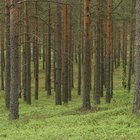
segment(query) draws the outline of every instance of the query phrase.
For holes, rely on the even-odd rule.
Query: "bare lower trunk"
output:
[[[91,108],[90,99],[90,91],[91,87],[90,82],[90,76],[89,71],[91,71],[90,60],[91,56],[90,58],[90,35],[89,37],[90,33],[90,0],[84,0],[84,58],[83,62],[84,60],[83,65],[83,108],[85,109],[89,109]]]
[[[51,94],[51,8],[49,3],[48,19],[48,44],[47,48],[48,46],[47,57],[47,95],[50,96]]]
[[[7,108],[9,109],[10,101],[10,0],[6,0],[6,64],[5,79],[6,92],[6,96],[5,103]]]
[[[56,22],[56,44],[55,48],[56,62],[55,68],[56,70],[55,69],[56,75],[56,83],[55,81],[56,87],[55,85],[56,89],[55,102],[56,105],[60,105],[62,104],[61,97],[61,9],[60,9],[61,7],[58,3],[57,7],[57,11],[56,20],[57,24]],[[59,2],[62,0],[56,0]]]
[[[107,3],[108,1],[107,6],[108,4],[108,10],[107,25],[107,47],[106,62],[106,103],[110,103],[111,101],[111,71],[112,67],[111,69],[112,64],[110,63],[112,63],[111,59],[112,45],[112,0],[108,0]]]
[[[64,51],[64,77],[63,92],[63,99],[64,103],[68,103],[68,96],[69,94],[68,91],[69,93],[68,88],[68,72],[69,66],[68,65],[69,59],[68,61],[69,57],[68,59],[68,52],[69,54],[68,49],[68,4],[66,4],[64,10],[64,48],[65,46]]]
[[[4,54],[4,34],[3,34],[4,32],[3,29],[2,29],[2,31],[1,31],[1,90],[4,90],[4,69],[5,69],[5,54]],[[2,26],[2,25],[1,25]],[[3,28],[3,27],[2,28]]]
[[[138,113],[138,112],[140,109],[140,58],[139,60],[140,52],[140,17],[139,19],[140,15],[140,1],[138,0],[136,0],[136,27],[135,42],[135,87],[134,92],[133,107],[133,113]]]
[[[38,100],[38,90],[39,86],[38,88],[39,84],[39,80],[38,76],[39,70],[39,49],[38,44],[39,46],[38,41],[38,33],[39,35],[38,28],[38,13],[39,15],[38,10],[38,1],[36,0],[35,5],[35,13],[36,17],[35,22],[35,42],[34,46],[35,44],[34,49],[34,63],[35,67],[34,65],[35,75],[35,99]]]
[[[18,75],[17,77],[18,73],[18,22],[19,24],[18,19],[19,19],[18,16],[18,0],[15,0],[13,3],[13,0],[11,0],[12,8],[11,6],[10,15],[10,41],[11,45],[10,43],[11,53],[11,78],[10,95],[10,119],[18,119],[19,117],[19,105],[18,100],[19,96],[18,83]]]

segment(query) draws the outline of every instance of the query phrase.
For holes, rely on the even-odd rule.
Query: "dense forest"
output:
[[[0,140],[140,140],[140,73],[140,0],[1,0],[0,3],[0,92]]]

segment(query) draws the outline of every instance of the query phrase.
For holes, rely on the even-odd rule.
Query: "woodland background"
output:
[[[140,106],[139,87],[139,47],[139,14],[140,4],[134,0],[49,0],[8,0],[2,1],[0,1],[0,86],[1,90],[0,95],[0,140],[15,140],[33,140],[83,140],[112,140],[136,140],[140,139],[140,125],[139,112]]]

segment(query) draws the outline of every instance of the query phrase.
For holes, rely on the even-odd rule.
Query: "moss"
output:
[[[20,119],[16,121],[12,121],[8,120],[8,112],[4,106],[4,94],[0,95],[1,102],[0,103],[0,129],[1,127],[0,136],[0,140],[140,140],[140,119],[139,115],[134,117],[131,113],[132,103],[131,104],[132,98],[132,94],[127,92],[127,90],[124,90],[121,86],[120,69],[114,75],[115,80],[114,81],[114,97],[111,104],[105,104],[104,99],[105,98],[101,99],[102,104],[95,108],[92,101],[93,110],[89,111],[84,111],[80,109],[82,104],[81,97],[77,96],[77,92],[75,88],[73,91],[73,99],[68,105],[58,106],[54,106],[54,96],[50,97],[46,99],[46,93],[43,89],[40,89],[40,97],[39,101],[33,101],[31,106],[27,105],[20,99]]]

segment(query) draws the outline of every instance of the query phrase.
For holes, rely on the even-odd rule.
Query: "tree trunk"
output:
[[[43,22],[43,29],[42,33],[43,43],[43,55],[42,66],[44,71],[45,69],[45,63],[46,59],[45,58],[46,54],[45,47],[46,46],[45,39],[45,32],[44,34],[45,28],[45,24]]]
[[[60,105],[62,104],[61,97],[61,8],[60,4],[57,4],[57,8],[56,23],[56,42],[55,46],[56,45],[55,47],[56,63],[55,67],[56,71],[55,69],[56,75],[56,80],[55,85],[56,83],[56,88],[55,103],[56,105]],[[57,2],[61,2],[61,0],[57,0]]]
[[[1,27],[1,42],[0,40],[1,46],[1,90],[4,90],[4,73],[5,65],[5,61],[4,48],[4,34],[3,25],[1,25],[2,29]]]
[[[6,0],[6,28],[5,26],[6,30],[6,64],[5,79],[6,93],[5,103],[7,109],[8,108],[9,110],[10,104],[10,0]]]
[[[132,71],[133,67],[132,69],[133,64],[132,66],[133,60],[133,51],[135,40],[135,31],[134,33],[135,27],[135,19],[132,19],[130,26],[131,25],[130,29],[131,27],[130,36],[130,42],[131,40],[130,44],[129,57],[129,61],[128,76],[128,90],[130,93],[131,87],[131,83]],[[132,13],[131,14],[133,18],[135,14],[134,15],[135,11],[135,7],[136,1],[134,0],[132,0],[132,12],[131,10]]]
[[[108,13],[107,22],[107,45],[106,60],[106,103],[110,103],[111,101],[111,62],[112,64],[111,60],[111,56],[112,42],[112,0],[107,0]]]
[[[69,14],[68,19],[68,91],[69,101],[73,100],[72,99],[71,93],[72,87],[72,79],[71,74],[72,76],[71,72],[72,64],[71,66],[72,62],[71,60],[72,56],[71,58],[72,54],[72,46],[71,44],[72,40],[71,39],[72,35],[71,37],[72,33],[71,35],[72,31],[72,15],[71,17],[72,13],[72,10],[70,6],[69,7],[69,12],[68,16]]]
[[[49,3],[48,19],[48,44],[47,59],[47,95],[50,96],[51,94],[51,8]]]
[[[138,0],[136,0],[136,27],[135,42],[135,87],[134,92],[133,107],[133,113],[138,113],[138,112],[140,109],[140,58],[139,60],[140,52],[140,17],[139,19],[140,15],[140,1]]]
[[[39,86],[38,88],[39,84],[38,76],[39,70],[39,49],[38,44],[39,46],[38,41],[38,37],[39,33],[38,28],[38,14],[39,16],[38,9],[38,0],[36,0],[35,3],[35,16],[36,14],[35,23],[35,45],[34,43],[35,46],[34,47],[35,51],[34,49],[35,53],[34,61],[35,67],[34,65],[35,75],[35,99],[38,100],[38,90]]]
[[[127,73],[126,69],[127,61],[127,21],[124,21],[123,24],[123,43],[122,56],[122,60],[123,72],[122,81],[122,85],[125,89],[127,85],[126,81],[127,75],[126,73]]]
[[[91,90],[90,83],[90,78],[91,74],[90,76],[89,71],[91,71],[90,60],[91,56],[90,58],[90,0],[84,0],[84,56],[83,71],[83,106],[81,106],[85,109],[89,109],[91,108],[90,99],[90,88]]]
[[[12,1],[14,0],[11,0],[11,4],[12,6],[10,10],[10,40],[11,56],[11,76],[10,97],[10,119],[18,119],[19,117],[19,105],[18,100],[19,96],[18,83],[18,53],[18,26],[19,22],[18,19],[19,21],[18,14],[18,0]]]
[[[97,17],[96,21],[97,19],[96,24],[96,40],[95,55],[95,59],[94,74],[94,103],[96,104],[100,104],[101,88],[101,72],[100,65],[101,67],[100,62],[101,62],[100,60],[101,52],[100,54],[101,48],[101,39],[100,41],[101,33],[101,28],[100,24],[101,26],[100,19],[101,18],[100,15],[101,17],[100,10],[100,0],[95,1],[97,2]]]
[[[79,13],[80,11],[79,16],[79,21],[78,28],[79,26],[78,35],[79,40],[78,43],[78,95],[81,95],[81,75],[82,77],[81,73],[82,75],[81,68],[81,63],[82,65],[81,56],[81,3],[79,7]],[[82,0],[80,0],[80,1],[81,1]]]
[[[45,55],[46,53],[45,58],[45,89],[47,92],[47,75],[48,67],[47,62],[48,64],[47,60],[48,62],[48,25],[46,25],[46,29],[45,27],[46,31],[46,35],[45,36],[46,40],[45,38],[46,42],[45,49]]]
[[[104,61],[105,63],[104,56],[104,50],[105,50],[104,46],[105,48],[104,43],[104,22],[105,21],[101,20],[101,34],[102,32],[101,37],[101,45],[100,43],[101,48],[99,49],[101,49],[101,53],[100,66],[101,71],[100,72],[101,75],[100,76],[101,78],[100,80],[101,84],[100,82],[101,85],[100,86],[101,90],[100,88],[100,93],[101,95],[99,96],[103,97],[103,93],[104,83]]]
[[[19,9],[19,22],[20,20],[19,25],[19,41],[18,39],[19,44],[18,55],[18,59],[19,65],[18,63],[19,67],[18,69],[19,71],[19,76],[18,74],[19,80],[19,85],[18,83],[19,89],[19,98],[23,97],[22,96],[21,94],[22,92],[22,87],[21,83],[22,85],[21,78],[21,70],[22,72],[21,65],[21,60],[22,56],[21,58],[22,53],[21,49],[22,45],[22,26],[21,17],[22,19],[21,15],[21,11]]]
[[[68,5],[67,2],[64,6],[64,48],[65,46],[64,51],[64,76],[63,91],[63,101],[64,103],[68,103],[68,94],[69,96],[68,89],[68,67],[69,69],[68,63],[69,59],[68,61],[69,57],[68,59],[68,52],[69,54],[68,49],[69,51],[68,46],[68,36],[69,38],[68,31]]]
[[[117,68],[120,67],[120,62],[121,48],[121,41],[120,28],[118,28],[117,31],[117,43],[118,41],[117,46]]]
[[[28,3],[26,0],[24,3],[24,15],[25,13],[24,18],[24,38],[25,50],[26,67],[25,65],[26,74],[25,76],[26,76],[25,80],[26,79],[25,83],[26,85],[26,92],[25,90],[26,96],[26,100],[27,104],[31,104],[31,50],[30,45],[29,30],[29,23],[28,8]]]

